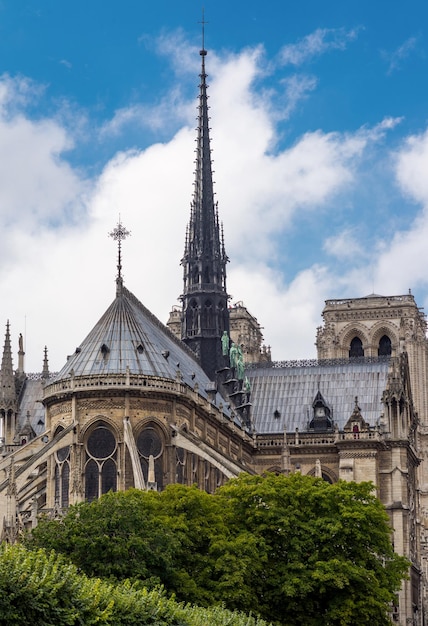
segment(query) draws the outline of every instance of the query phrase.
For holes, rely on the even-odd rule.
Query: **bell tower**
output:
[[[316,344],[319,359],[337,359],[360,358],[379,359],[398,356],[405,351],[408,355],[412,395],[419,420],[424,427],[428,429],[428,345],[426,335],[427,325],[425,315],[417,305],[410,290],[408,294],[386,297],[375,294],[360,298],[337,300],[327,300],[322,314],[324,322],[323,326],[318,328]]]
[[[184,255],[182,259],[184,287],[182,296],[183,308],[181,324],[181,338],[196,354],[204,370],[211,380],[215,380],[216,372],[222,367],[223,361],[221,346],[221,338],[224,331],[229,331],[228,297],[226,287],[226,266],[228,259],[225,251],[223,231],[218,215],[218,206],[214,199],[208,113],[205,59],[207,52],[203,45],[200,52],[202,65],[199,96],[195,178],[190,220],[187,228]]]

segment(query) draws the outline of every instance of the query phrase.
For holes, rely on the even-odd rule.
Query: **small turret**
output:
[[[15,378],[12,360],[12,355],[11,346],[9,321],[7,321],[5,338],[0,373],[0,415],[3,421],[3,430],[2,434],[6,444],[11,443],[15,434],[17,405],[17,400],[15,384]]]
[[[45,346],[44,349],[43,367],[42,372],[42,378],[45,382],[49,380],[50,375],[48,361],[48,355],[47,346]]]

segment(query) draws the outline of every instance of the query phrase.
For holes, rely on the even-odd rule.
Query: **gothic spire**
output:
[[[4,410],[15,408],[16,400],[15,382],[12,358],[9,321],[7,321],[5,339],[2,358],[0,374],[0,408]]]
[[[185,238],[185,250],[182,262],[184,274],[182,338],[195,352],[200,359],[202,366],[211,379],[215,379],[215,373],[223,364],[220,339],[224,331],[229,331],[228,300],[226,288],[226,265],[228,261],[218,215],[218,206],[214,199],[208,111],[207,78],[205,67],[206,52],[204,45],[200,51],[201,65],[198,108],[194,192],[191,204],[190,219]]]
[[[50,376],[48,360],[48,353],[47,346],[45,346],[44,349],[43,367],[42,372],[42,378],[44,381],[48,381]]]

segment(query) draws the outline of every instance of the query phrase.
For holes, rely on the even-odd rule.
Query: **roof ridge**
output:
[[[169,338],[192,358],[197,364],[198,362],[197,357],[193,351],[180,339],[163,323],[130,291],[123,285],[122,291],[122,295],[124,295],[132,302],[139,307],[142,312],[159,328],[168,335]]]

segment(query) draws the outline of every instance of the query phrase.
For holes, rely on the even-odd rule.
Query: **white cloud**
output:
[[[5,73],[0,76],[0,113],[2,117],[14,115],[29,103],[40,96],[44,90],[44,86],[36,83],[30,79],[22,76],[12,77],[9,74]]]
[[[396,155],[396,173],[398,181],[405,193],[415,201],[428,208],[428,179],[427,175],[428,167],[428,130],[418,135],[410,136],[405,142],[402,148]]]
[[[290,65],[299,66],[331,50],[345,50],[348,44],[357,38],[360,29],[356,28],[348,31],[342,28],[338,29],[318,28],[312,33],[304,37],[298,42],[294,44],[288,44],[283,47],[279,56],[280,62],[284,65]]]
[[[259,265],[256,270],[249,272],[246,265],[239,265],[231,270],[229,284],[232,295],[244,294],[244,303],[252,314],[256,316],[263,329],[265,344],[271,346],[273,360],[316,358],[315,342],[316,329],[321,323],[321,311],[323,303],[331,291],[331,278],[322,266],[314,266],[299,273],[288,285],[284,283],[280,274],[273,271],[265,265]]]
[[[168,58],[176,75],[182,77],[186,74],[196,76],[200,71],[199,53],[200,47],[192,46],[188,42],[182,29],[178,29],[173,32],[168,31],[155,38],[144,35],[139,40],[153,49],[159,54]]]
[[[285,95],[287,103],[282,116],[284,120],[287,119],[295,109],[300,102],[308,96],[308,94],[316,88],[318,80],[312,76],[298,75],[294,75],[287,78],[282,81],[285,87]]]
[[[2,249],[3,261],[0,279],[3,321],[10,317],[15,338],[26,327],[27,371],[41,368],[44,344],[48,344],[51,368],[58,369],[95,323],[115,296],[116,247],[108,237],[120,214],[123,223],[133,234],[123,245],[123,271],[126,286],[164,321],[182,288],[181,259],[192,191],[195,130],[193,124],[184,125],[169,141],[152,145],[144,151],[125,151],[113,156],[97,179],[89,182],[67,164],[63,153],[73,144],[69,133],[55,120],[32,121],[21,114],[0,117],[0,207],[0,226],[8,232],[7,242]],[[210,93],[213,157],[220,216],[225,225],[226,248],[230,257],[229,288],[235,300],[242,300],[265,328],[266,341],[272,345],[274,358],[314,356],[315,327],[320,323],[322,303],[340,283],[344,290],[365,285],[363,273],[353,273],[352,282],[321,263],[287,279],[271,267],[276,255],[275,238],[289,228],[296,213],[333,210],[336,196],[352,186],[368,145],[379,140],[394,124],[392,120],[348,134],[315,132],[305,134],[286,150],[278,148],[276,123],[279,118],[275,102],[253,88],[266,72],[261,48],[222,58],[209,55],[211,79]],[[120,120],[120,111],[110,125],[118,128],[140,113],[138,107]],[[196,111],[196,88],[193,100],[182,104],[183,110]],[[6,85],[0,84],[7,100],[13,99]],[[409,160],[417,147],[409,145]]]
[[[362,244],[360,237],[358,235],[358,230],[355,228],[348,228],[330,237],[329,237],[324,241],[323,246],[324,250],[329,254],[343,260],[352,260],[364,258],[366,256],[367,252]]]
[[[422,287],[425,291],[428,286],[428,262],[426,254],[426,243],[428,239],[428,184],[426,174],[428,166],[428,129],[420,134],[408,137],[395,155],[395,172],[397,181],[405,195],[420,206],[420,210],[415,219],[409,224],[407,229],[395,233],[391,241],[384,242],[377,261],[376,274],[376,284],[381,285],[384,293],[395,291],[406,293],[408,288],[417,289]]]
[[[179,87],[175,85],[159,103],[153,106],[138,104],[134,104],[117,110],[112,119],[105,122],[100,129],[99,135],[101,139],[111,136],[119,136],[125,129],[148,128],[156,132],[162,131],[163,133],[172,132],[178,123],[188,123],[191,118],[194,117],[194,110],[189,110],[189,104],[184,98]]]
[[[382,51],[382,55],[389,65],[387,73],[390,74],[397,70],[401,69],[402,63],[416,48],[417,41],[417,37],[410,37],[405,41],[396,49],[393,52],[389,53],[385,51]]]

